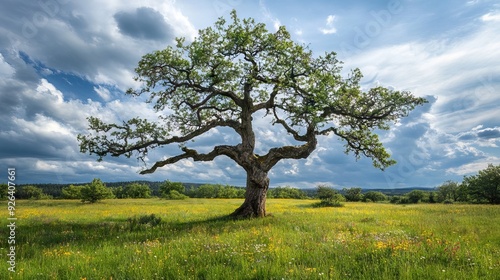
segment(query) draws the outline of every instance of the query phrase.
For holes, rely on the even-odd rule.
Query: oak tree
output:
[[[233,10],[230,23],[220,17],[213,27],[200,30],[198,35],[190,44],[183,38],[176,39],[176,45],[143,56],[136,69],[136,80],[142,83],[141,89],[129,89],[126,93],[133,96],[148,95],[148,101],[158,113],[165,113],[157,121],[135,118],[116,124],[109,124],[95,117],[89,117],[90,135],[78,135],[81,151],[96,155],[101,159],[107,155],[129,157],[135,154],[140,159],[144,159],[149,151],[157,147],[174,144],[179,144],[179,154],[145,167],[141,174],[153,173],[158,169],[185,159],[196,161],[211,161],[220,156],[228,157],[246,171],[247,177],[245,201],[232,215],[239,217],[261,217],[266,215],[266,195],[269,185],[268,172],[280,161],[286,159],[305,159],[316,149],[318,137],[334,134],[345,142],[345,153],[351,152],[357,157],[364,156],[371,158],[374,166],[383,169],[395,163],[384,148],[375,131],[389,129],[390,124],[405,116],[418,105],[425,103],[425,99],[416,97],[406,91],[397,91],[383,87],[375,87],[365,91],[360,88],[361,73],[359,69],[352,70],[345,79],[341,74],[341,62],[337,60],[335,52],[328,52],[317,56],[306,46],[294,42],[284,25],[275,32],[268,31],[264,23],[256,23],[252,18],[240,19]],[[295,140],[296,144],[270,148],[263,154],[257,154],[253,117],[264,113],[273,125],[284,130]],[[223,126],[237,134],[240,141],[235,145],[219,144],[208,152],[201,152],[192,147],[191,141],[209,131]]]

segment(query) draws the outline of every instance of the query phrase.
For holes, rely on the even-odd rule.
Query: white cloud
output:
[[[39,171],[52,172],[60,170],[60,166],[59,166],[56,164],[52,164],[48,162],[40,160],[37,160],[35,164],[35,169]]]
[[[366,68],[372,69],[381,85],[390,86],[402,90],[409,90],[420,96],[431,95],[437,97],[437,101],[433,106],[428,117],[434,119],[431,124],[433,128],[450,132],[457,132],[470,129],[478,124],[485,123],[494,123],[497,107],[491,104],[500,104],[500,81],[495,73],[500,73],[500,53],[496,50],[500,49],[500,35],[494,23],[486,23],[475,32],[455,40],[441,41],[441,49],[428,48],[429,44],[425,41],[415,41],[366,51],[350,58],[349,68],[359,67],[362,71]]]
[[[23,119],[15,118],[12,120],[17,127],[22,131],[28,134],[39,135],[49,138],[73,136],[71,129],[65,125],[43,115],[37,114],[33,121],[28,121]]]
[[[53,101],[57,104],[59,104],[63,103],[63,93],[57,89],[45,79],[41,79],[41,81],[40,85],[36,89],[38,93],[52,96],[56,99]]]
[[[323,34],[327,35],[336,33],[337,31],[337,30],[334,26],[334,21],[336,20],[336,16],[334,15],[329,15],[326,20],[326,28],[321,28],[320,30]]]
[[[48,17],[45,25],[37,27],[36,33],[29,40],[19,33],[23,25],[11,25],[18,19],[25,17],[29,19],[41,9],[36,2],[16,2],[19,7],[0,11],[1,29],[0,50],[10,50],[0,54],[0,104],[4,105],[1,115],[0,140],[5,148],[0,149],[0,163],[21,165],[32,181],[72,182],[87,181],[96,176],[109,181],[133,179],[162,180],[167,178],[180,181],[245,183],[245,172],[224,156],[211,163],[202,163],[185,160],[148,176],[140,176],[136,173],[143,166],[134,159],[108,158],[98,164],[94,158],[79,153],[76,134],[88,132],[86,117],[93,116],[115,123],[137,116],[156,120],[157,114],[139,98],[118,98],[115,89],[123,90],[137,85],[133,80],[133,69],[142,55],[172,44],[170,36],[157,37],[146,44],[139,36],[130,36],[121,32],[114,15],[120,12],[133,12],[142,7],[151,8],[160,13],[175,35],[192,39],[197,34],[190,20],[212,23],[215,19],[188,19],[175,1],[146,0],[139,3],[114,0],[103,2],[91,0],[86,2],[72,1],[60,6],[60,11],[54,16]],[[500,144],[494,136],[500,125],[497,118],[499,101],[500,81],[497,75],[500,71],[500,39],[498,31],[499,12],[482,12],[465,28],[457,26],[458,31],[431,38],[411,33],[419,27],[394,14],[389,33],[401,34],[401,40],[394,44],[388,44],[385,37],[370,37],[370,44],[360,53],[346,59],[347,68],[360,67],[369,81],[362,86],[382,85],[411,91],[420,96],[433,96],[437,98],[424,110],[418,109],[410,116],[381,137],[400,163],[384,172],[372,168],[370,160],[362,159],[357,162],[350,155],[344,156],[341,142],[334,137],[326,137],[319,140],[318,149],[306,160],[280,162],[271,172],[272,186],[287,184],[301,187],[324,183],[341,187],[355,185],[363,187],[398,186],[434,186],[452,177],[460,179],[460,175],[479,170],[489,162],[500,162],[498,153],[490,152]],[[106,102],[70,99],[71,95],[42,78],[46,75],[56,75],[61,72],[71,73],[95,83],[91,88]],[[337,17],[331,14],[319,25],[308,18],[295,19],[296,26],[290,27],[303,43],[322,44],[325,37],[301,38],[310,30],[330,34],[343,32]],[[294,143],[285,131],[269,126],[269,120],[256,117],[255,124],[259,153],[267,151],[271,147]],[[223,130],[215,130],[190,144],[208,150],[215,143],[232,143],[240,140]],[[258,5],[246,4],[251,9],[241,12],[255,18],[261,18],[276,30],[282,23],[261,0]],[[148,163],[179,152],[176,146],[150,151]],[[16,51],[21,51],[35,61],[49,68],[35,70],[33,65],[24,63]],[[205,16],[205,11],[185,4],[188,9],[197,10],[189,14]],[[364,27],[373,19],[348,24]],[[76,92],[79,86],[74,81],[73,86]],[[8,40],[13,46],[4,46]]]
[[[270,21],[272,24],[275,30],[276,32],[282,24],[281,23],[279,19],[273,16],[271,12],[266,6],[263,0],[260,0],[259,2],[259,6],[264,18],[268,21]]]
[[[445,173],[458,175],[462,176],[467,175],[471,175],[475,174],[479,171],[484,169],[487,168],[489,163],[496,165],[500,164],[500,158],[498,157],[489,157],[485,159],[487,160],[475,161],[464,164],[458,167],[452,168],[447,169]]]
[[[105,101],[110,101],[111,97],[111,93],[108,89],[104,87],[99,85],[100,86],[94,87],[94,91]]]
[[[0,52],[0,76],[3,78],[8,78],[12,76],[15,72],[15,70],[10,64],[5,61],[3,56]]]
[[[59,5],[54,16],[44,15],[45,24],[30,23],[34,31],[29,37],[14,33],[6,34],[19,41],[16,49],[28,54],[33,60],[42,62],[48,67],[84,77],[97,84],[112,84],[123,90],[135,86],[133,70],[141,56],[154,50],[161,49],[173,43],[173,36],[168,40],[148,42],[121,35],[113,15],[121,11],[133,10],[143,7],[154,7],[164,18],[166,23],[173,28],[173,35],[193,39],[197,32],[186,16],[178,9],[173,1],[150,0],[139,3],[134,2],[108,1],[104,3],[94,0],[83,2],[69,2]],[[31,19],[36,12],[40,13],[40,7],[35,4],[25,4],[25,7],[19,8],[22,14],[5,14],[6,18],[10,17],[23,18]]]
[[[500,13],[498,12],[494,13],[488,13],[482,16],[481,19],[483,21],[488,21],[499,22],[500,20]]]

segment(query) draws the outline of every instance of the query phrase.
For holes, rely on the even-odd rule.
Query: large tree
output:
[[[317,148],[317,137],[334,134],[345,142],[345,153],[353,152],[357,159],[362,155],[372,159],[374,166],[382,169],[395,163],[385,149],[374,131],[378,129],[387,130],[390,124],[405,116],[418,105],[425,103],[425,99],[412,96],[409,92],[376,87],[363,92],[359,84],[362,75],[359,69],[354,69],[346,79],[341,76],[341,65],[333,51],[316,57],[307,46],[293,42],[285,27],[281,27],[275,32],[269,32],[263,23],[257,23],[252,19],[239,19],[233,10],[230,23],[221,18],[211,27],[199,31],[198,36],[189,44],[182,37],[176,40],[177,44],[143,56],[136,69],[137,75],[136,80],[142,83],[141,89],[129,89],[126,93],[135,96],[147,94],[149,102],[158,113],[165,113],[156,121],[134,118],[119,124],[108,124],[95,117],[89,117],[91,134],[79,136],[81,152],[96,154],[101,161],[105,155],[130,157],[135,153],[139,159],[144,159],[149,151],[157,147],[173,144],[179,144],[179,154],[157,162],[143,170],[141,174],[153,173],[160,168],[187,158],[196,161],[211,161],[220,156],[226,156],[234,161],[246,171],[247,177],[245,202],[231,215],[241,217],[261,217],[266,215],[266,195],[269,185],[268,172],[282,159],[305,159]],[[255,115],[266,115],[273,125],[284,130],[295,140],[297,145],[286,145],[269,149],[265,154],[256,154],[256,138],[253,121]],[[228,127],[242,139],[238,145],[220,144],[207,153],[200,153],[187,143],[217,127]]]
[[[500,165],[496,166],[490,163],[487,168],[479,171],[477,175],[468,176],[464,177],[464,180],[462,184],[466,189],[474,202],[481,202],[486,201],[492,204],[500,204]]]

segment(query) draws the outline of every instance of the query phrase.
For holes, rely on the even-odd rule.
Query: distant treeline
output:
[[[301,188],[295,188],[288,186],[280,186],[280,187],[268,189],[268,198],[294,198],[298,199],[309,198],[316,198],[316,188],[310,188],[305,189]],[[218,197],[218,190],[224,187],[228,187],[228,185],[214,184],[186,183],[181,183],[184,187],[188,196],[193,198],[200,197]],[[17,188],[21,190],[23,187],[32,186],[41,189],[44,194],[54,198],[63,198],[62,189],[71,186],[84,186],[89,183],[76,183],[74,184],[28,184],[18,185]],[[150,196],[155,197],[160,197],[160,186],[166,182],[159,181],[125,181],[121,182],[105,182],[106,187],[117,190],[121,187],[137,184],[147,186],[150,190]],[[361,189],[362,193],[376,191],[388,196],[402,196],[411,191],[416,190],[429,191],[429,188],[403,188],[399,189]],[[237,197],[242,198],[244,197],[244,187],[236,186],[231,186],[240,191],[239,192]],[[21,199],[25,197],[19,192],[17,198]],[[210,189],[212,185],[215,190],[206,192],[206,188]],[[345,195],[345,189],[339,191],[339,193]],[[197,189],[203,186],[201,190]],[[201,195],[197,193],[197,192],[203,193]]]
[[[202,198],[245,198],[245,188],[235,186],[216,184],[201,184],[174,182],[167,181],[161,182],[137,181],[113,183],[103,183],[100,179],[95,179],[89,184],[48,184],[18,185],[15,194],[16,199],[47,199],[51,198],[74,199],[80,199],[84,201],[94,202],[106,198],[143,198],[158,197],[168,199]],[[400,204],[417,203],[453,203],[457,202],[468,203],[481,203],[500,204],[500,166],[489,165],[486,169],[481,171],[476,175],[464,177],[463,183],[448,181],[440,186],[430,190],[421,188],[409,189],[396,189],[364,190],[358,187],[346,188],[339,190],[328,190],[330,196],[342,201],[382,202],[387,201]],[[286,186],[268,189],[268,198],[284,198],[299,199],[322,198],[318,191],[326,186],[320,186],[315,189],[300,189]],[[5,199],[15,193],[8,192],[8,184],[0,184],[0,199]]]

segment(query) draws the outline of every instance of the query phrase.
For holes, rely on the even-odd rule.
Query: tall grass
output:
[[[16,273],[8,273],[6,263],[0,274],[0,279],[469,279],[499,279],[500,271],[500,207],[485,205],[433,205],[423,204],[406,206],[385,204],[348,203],[342,208],[315,208],[315,201],[269,199],[267,209],[273,216],[262,219],[244,220],[230,220],[223,218],[241,204],[242,200],[204,199],[177,201],[131,199],[127,200],[108,200],[95,204],[87,204],[66,200],[38,201],[17,201],[18,226],[16,235],[17,251]],[[162,219],[159,223],[132,223],[152,214]],[[7,246],[5,238],[0,254],[6,256]],[[1,219],[0,227],[6,229],[6,219]]]

